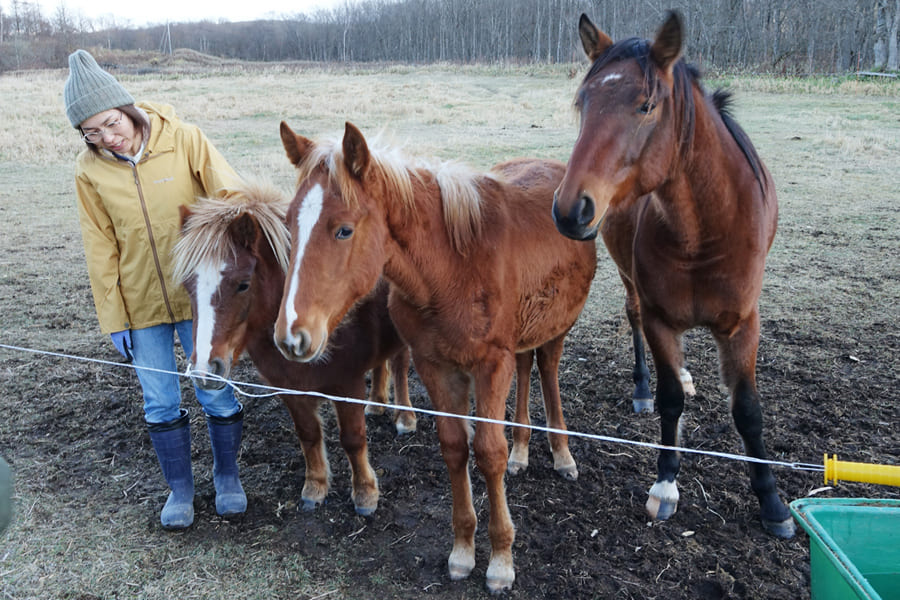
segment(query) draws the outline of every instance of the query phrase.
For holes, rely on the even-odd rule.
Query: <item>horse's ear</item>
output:
[[[249,250],[253,249],[260,234],[256,221],[247,213],[243,213],[232,221],[228,227],[228,231],[235,243],[241,247]]]
[[[683,28],[681,19],[678,13],[674,11],[669,11],[667,18],[660,28],[652,45],[650,52],[651,58],[662,71],[669,71],[681,55],[682,47],[682,36]]]
[[[312,141],[302,136],[295,134],[285,121],[281,121],[280,126],[280,133],[283,145],[290,162],[296,167],[300,165],[309,153],[313,145]]]
[[[612,39],[607,35],[596,27],[586,14],[582,13],[579,22],[579,33],[585,53],[591,61],[595,60],[613,44]]]
[[[183,228],[185,224],[189,217],[193,214],[189,207],[185,205],[179,205],[179,209],[180,221],[181,228]]]
[[[342,145],[345,165],[352,176],[358,179],[362,178],[370,162],[370,153],[367,144],[363,135],[351,122],[345,122],[345,131]]]

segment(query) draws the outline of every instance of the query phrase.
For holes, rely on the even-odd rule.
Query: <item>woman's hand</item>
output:
[[[111,338],[114,345],[118,352],[129,362],[133,361],[132,348],[132,342],[130,330],[128,329],[122,331],[111,333]]]

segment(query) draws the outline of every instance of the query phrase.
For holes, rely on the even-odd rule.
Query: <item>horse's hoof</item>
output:
[[[515,573],[513,564],[511,554],[507,553],[500,553],[500,556],[496,555],[492,556],[486,574],[486,584],[487,588],[491,594],[497,594],[505,591],[511,589],[513,583],[515,578]]]
[[[464,565],[449,565],[448,567],[450,579],[453,581],[459,581],[465,579],[470,575],[471,571],[474,567],[467,567]]]
[[[486,585],[488,590],[491,595],[498,595],[510,590],[512,586],[513,581],[511,580],[507,582],[499,580],[495,580],[487,579]]]
[[[763,518],[762,521],[763,528],[772,535],[781,539],[792,539],[796,532],[796,526],[792,516],[782,521],[776,521],[768,520]]]
[[[500,594],[511,589],[515,578],[514,572],[507,576],[497,576],[496,574],[492,575],[491,570],[489,569],[486,582],[486,586],[491,595],[495,595]]]
[[[377,487],[368,492],[352,494],[351,498],[353,502],[356,513],[361,516],[368,517],[372,515],[377,509],[379,498],[379,493]]]
[[[469,551],[462,549],[454,548],[448,560],[448,570],[451,580],[458,581],[467,578],[475,567],[474,547]]]
[[[507,472],[511,475],[516,475],[524,471],[528,468],[529,462],[528,444],[519,442],[518,443],[514,443],[507,460]]]
[[[635,398],[633,401],[633,409],[635,413],[652,413],[654,409],[654,402],[653,398],[645,399],[639,399]]]
[[[365,416],[374,416],[383,415],[386,410],[386,406],[382,401],[377,403],[370,403],[366,405],[364,412]]]
[[[509,474],[514,476],[526,470],[528,466],[527,462],[523,463],[518,461],[514,461],[510,460],[507,467],[507,471]]]
[[[648,514],[652,519],[659,520],[666,520],[672,516],[676,511],[678,502],[680,496],[675,482],[662,481],[654,483],[649,492],[649,496],[645,506]]]
[[[650,496],[646,503],[645,508],[649,516],[655,520],[667,520],[673,515],[674,515],[677,509],[677,502],[673,502]]]
[[[561,467],[555,468],[556,472],[564,479],[568,481],[576,481],[579,474],[576,466],[574,464]]]
[[[300,506],[303,512],[310,512],[315,510],[324,503],[324,500],[320,501],[313,500],[311,499],[303,498]]]
[[[414,419],[409,423],[405,422],[401,419],[396,422],[395,425],[396,431],[398,436],[401,436],[413,433],[416,431],[417,424]]]

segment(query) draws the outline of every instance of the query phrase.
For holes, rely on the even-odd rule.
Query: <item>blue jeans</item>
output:
[[[192,320],[186,320],[173,324],[163,324],[147,328],[131,330],[132,342],[133,365],[137,367],[145,367],[174,373],[178,372],[174,349],[174,334],[177,330],[179,339],[187,357],[193,353]],[[181,377],[175,374],[163,373],[138,368],[135,369],[143,391],[145,419],[147,423],[163,423],[179,418],[179,410],[181,402]],[[227,386],[220,390],[207,391],[194,386],[196,396],[206,414],[215,417],[230,417],[239,411],[240,405],[235,398],[231,387]]]

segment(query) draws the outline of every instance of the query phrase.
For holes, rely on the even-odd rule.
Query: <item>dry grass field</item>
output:
[[[431,417],[421,416],[418,433],[399,439],[387,418],[370,419],[370,454],[383,490],[379,510],[367,520],[352,513],[347,464],[338,445],[332,408],[322,407],[334,481],[327,504],[312,513],[297,510],[304,463],[287,413],[277,399],[246,399],[247,421],[241,465],[251,505],[245,518],[227,522],[216,517],[212,503],[211,458],[198,406],[186,390],[195,430],[196,523],[184,533],[166,533],[157,524],[165,490],[141,415],[140,390],[133,372],[120,366],[0,347],[0,452],[16,472],[15,521],[0,539],[0,598],[66,600],[476,598],[485,596],[487,505],[476,469],[473,479],[479,522],[477,567],[468,581],[451,582],[445,568],[451,542],[449,488]],[[771,454],[776,460],[819,463],[825,451],[849,460],[900,465],[900,209],[900,86],[896,83],[830,79],[797,81],[739,77],[706,82],[735,90],[737,116],[773,173],[781,203],[780,229],[769,259],[761,304],[762,336],[758,371]],[[574,483],[556,477],[543,434],[534,435],[530,470],[507,481],[516,537],[517,580],[509,598],[809,598],[808,537],[779,542],[763,534],[742,463],[706,457],[687,457],[682,465],[680,511],[667,523],[648,524],[642,507],[655,473],[654,451],[580,439],[570,442],[582,476]],[[279,120],[309,136],[339,132],[348,119],[369,135],[382,131],[410,154],[462,160],[482,168],[517,155],[567,159],[577,130],[571,99],[586,65],[547,67],[339,67],[233,65],[216,69],[119,75],[134,97],[171,102],[183,118],[199,124],[240,173],[269,179],[289,192],[295,180],[278,138]],[[119,363],[113,347],[96,327],[74,204],[73,161],[82,144],[65,119],[61,100],[65,71],[3,74],[0,81],[0,344]],[[570,430],[651,442],[659,438],[656,416],[630,413],[631,345],[621,306],[625,295],[604,250],[587,308],[570,336],[560,373],[565,412]],[[723,452],[742,452],[717,381],[715,348],[706,332],[686,336],[688,360],[699,394],[685,409],[684,445]],[[822,488],[821,474],[781,468],[775,472],[786,501]],[[850,483],[817,492],[821,496],[900,498],[898,488]],[[429,408],[427,396],[412,374],[413,405]],[[244,360],[235,379],[256,382],[253,366]],[[544,422],[536,390],[534,422]]]

